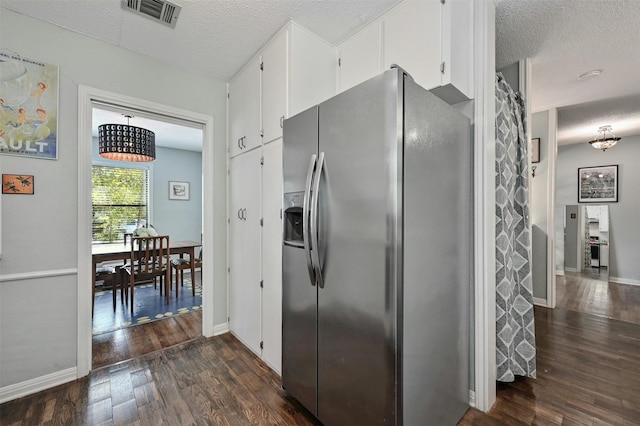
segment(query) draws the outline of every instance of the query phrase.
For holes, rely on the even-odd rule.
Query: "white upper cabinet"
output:
[[[287,73],[288,65],[287,61],[288,41],[290,30],[286,30],[280,32],[267,46],[262,54],[262,119],[264,136],[262,141],[266,143],[276,139],[282,136],[282,120],[286,117],[287,101]]]
[[[261,145],[260,104],[260,87],[261,81],[260,58],[256,57],[247,64],[234,78],[229,85],[228,109],[229,119],[229,155],[232,157]]]
[[[411,1],[391,12],[383,21],[383,49],[384,55],[383,70],[387,70],[394,64],[400,66],[412,76],[416,83],[428,89],[436,87],[441,85],[440,61],[441,57],[441,42],[440,19],[441,5],[440,1],[426,1]]]
[[[381,72],[381,23],[375,23],[366,27],[343,43],[339,48],[339,91],[341,92],[373,77]]]
[[[276,34],[262,50],[233,79],[229,86],[229,153],[232,157],[264,143],[268,143],[282,137],[283,120],[333,96],[336,91],[336,62],[335,47],[291,21]]]
[[[302,27],[291,22],[289,57],[288,104],[288,117],[295,115],[335,95],[336,91],[336,51],[335,46],[329,43]]]
[[[442,47],[441,65],[442,69],[440,87],[431,91],[448,103],[453,104],[473,98],[473,7],[472,0],[446,0],[442,7],[441,21]]]
[[[340,92],[372,77],[396,64],[410,74],[416,82],[451,104],[471,99],[473,95],[472,64],[473,47],[472,32],[472,0],[447,0],[443,3],[439,0],[406,0],[386,13],[342,44],[339,48],[340,65],[339,70]]]

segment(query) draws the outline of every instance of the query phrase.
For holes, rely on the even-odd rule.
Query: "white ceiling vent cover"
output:
[[[170,27],[174,29],[182,7],[163,0],[122,0],[122,7],[127,10],[132,11],[141,15],[145,16]]]

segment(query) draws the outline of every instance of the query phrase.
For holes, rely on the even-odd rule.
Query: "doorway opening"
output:
[[[191,277],[191,268],[178,268],[191,257],[189,251],[193,250],[194,263],[203,264],[197,256],[201,253],[202,217],[202,126],[187,122],[169,122],[152,114],[140,114],[110,106],[97,105],[92,108],[92,216],[91,233],[93,262],[96,266],[96,280],[92,287],[93,297],[92,320],[92,363],[94,368],[108,365],[201,336],[202,281],[199,267]],[[185,251],[171,255],[172,263],[166,267],[172,275],[166,284],[164,279],[136,282],[134,293],[130,291],[128,268],[133,236],[147,234],[167,235],[171,245],[187,243]],[[123,123],[124,117],[134,125],[155,133],[155,162],[124,162],[104,159],[98,154],[98,125]],[[179,196],[175,196],[171,183],[183,190]],[[143,327],[155,321],[167,321],[171,323]],[[169,292],[169,298],[164,297],[163,292]],[[129,327],[139,327],[135,332]]]
[[[165,228],[167,233],[175,235],[177,240],[197,240],[204,248],[213,246],[213,230],[210,222],[203,219],[213,216],[211,199],[213,192],[213,165],[211,153],[211,143],[213,132],[213,117],[169,106],[83,86],[79,86],[79,140],[95,142],[93,128],[102,123],[93,123],[94,111],[98,110],[115,115],[109,121],[123,111],[146,120],[161,122],[165,126],[180,126],[198,129],[199,133],[196,143],[201,147],[200,164],[201,170],[196,177],[183,178],[175,166],[181,150],[174,147],[162,147],[161,142],[157,141],[158,150],[167,150],[166,164],[161,168],[160,162],[149,168],[149,182],[158,181],[150,185],[148,198],[150,209],[147,221],[155,227]],[[93,337],[92,305],[94,268],[92,250],[94,243],[93,227],[94,209],[92,205],[92,172],[94,164],[101,161],[94,151],[92,143],[79,143],[78,148],[78,167],[79,171],[78,206],[78,377],[85,375],[92,369]],[[203,335],[213,336],[213,299],[204,295],[213,295],[213,267],[203,269],[194,277],[202,283],[202,307],[191,320],[189,326],[191,338]],[[198,218],[187,221],[198,230],[190,232],[184,223],[170,219],[176,215],[171,209],[185,202],[183,193],[179,201],[169,199],[170,182],[188,182],[191,194],[199,196]],[[203,249],[202,254],[202,263],[212,265],[211,250]],[[119,308],[131,310],[131,301],[129,306],[123,303]],[[124,250],[124,241],[120,240],[116,243]],[[150,327],[163,321],[156,321],[144,326]],[[139,351],[133,350],[130,357],[138,355]],[[138,333],[144,335],[144,329],[138,329]],[[187,293],[181,285],[181,293]],[[121,304],[119,293],[117,303]],[[148,344],[149,339],[141,339]],[[123,166],[127,163],[116,162]]]

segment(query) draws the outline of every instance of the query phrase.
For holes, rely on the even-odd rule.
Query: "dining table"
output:
[[[130,245],[119,243],[113,243],[109,244],[92,244],[92,267],[94,272],[92,276],[92,284],[94,289],[96,282],[96,274],[98,265],[104,262],[122,261],[123,264],[130,259],[131,253]],[[201,247],[202,243],[194,241],[174,241],[170,240],[169,245],[169,251],[171,255],[179,255],[180,258],[184,258],[184,255],[188,255],[190,261],[191,277],[195,277],[195,249]],[[167,287],[167,298],[171,291],[173,279],[169,279]],[[176,282],[176,297],[178,290]],[[171,270],[171,265],[166,266]]]

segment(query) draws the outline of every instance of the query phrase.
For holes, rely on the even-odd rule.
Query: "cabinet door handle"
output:
[[[246,141],[246,136],[243,136],[241,139],[241,144],[243,149],[246,148],[245,139]]]
[[[280,127],[283,128],[284,115],[280,117]]]
[[[237,213],[238,218],[241,220],[243,219],[242,216],[242,209],[239,209]]]
[[[237,141],[238,148],[241,149],[242,149],[241,143],[241,139],[243,138],[239,138]]]
[[[242,210],[242,220],[246,220],[246,208],[245,208],[243,209]]]

